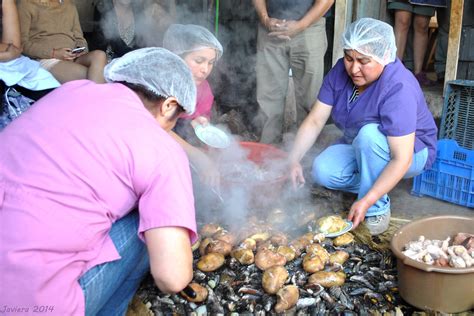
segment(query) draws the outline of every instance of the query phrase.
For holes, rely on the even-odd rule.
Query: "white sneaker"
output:
[[[365,224],[372,236],[378,235],[381,234],[387,230],[389,226],[391,214],[390,209],[388,211],[383,214],[374,216],[369,216],[365,218]]]

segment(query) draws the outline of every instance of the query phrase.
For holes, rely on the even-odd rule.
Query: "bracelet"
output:
[[[52,53],[51,57],[54,58],[56,57],[54,57],[55,53],[55,48],[52,49]]]

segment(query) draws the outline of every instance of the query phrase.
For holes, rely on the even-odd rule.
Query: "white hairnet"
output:
[[[371,18],[361,18],[350,25],[345,31],[342,38],[343,49],[355,50],[364,55],[366,55],[371,57],[384,66],[396,60],[396,47],[395,38],[392,26],[382,21]]]
[[[179,103],[189,115],[195,112],[196,100],[196,86],[191,73],[188,67],[180,57],[163,48],[152,47],[134,50],[119,58],[113,60],[104,68],[104,76],[107,82],[125,82],[140,85],[157,95],[165,97],[175,97]]]
[[[201,26],[192,24],[182,25],[184,24],[171,24],[164,35],[163,42],[163,47],[180,56],[184,54],[206,48],[211,48],[216,50],[216,59],[219,59],[223,53],[223,48],[221,44],[213,34],[207,29]]]

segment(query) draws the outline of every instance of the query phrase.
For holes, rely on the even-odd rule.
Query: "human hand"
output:
[[[52,58],[56,58],[56,59],[68,61],[72,61],[76,58],[77,58],[79,54],[72,53],[72,49],[70,48],[59,48],[57,49],[53,49]]]
[[[215,163],[204,153],[195,159],[196,170],[200,179],[203,184],[207,185],[216,190],[219,191],[220,183],[220,173]]]
[[[195,118],[191,121],[191,124],[193,128],[194,128],[199,125],[206,126],[209,124],[209,121],[207,117],[203,116],[199,116]]]
[[[305,180],[303,175],[303,171],[302,167],[300,163],[296,162],[297,163],[292,163],[290,167],[290,176],[292,183],[293,187],[295,190],[299,188],[305,184]]]
[[[75,55],[76,57],[77,58],[83,55],[88,53],[87,50],[88,49],[84,46],[77,46],[77,47],[71,50],[71,53]]]
[[[353,228],[355,228],[361,223],[365,220],[365,216],[367,212],[367,211],[371,205],[363,198],[353,203],[349,212],[348,219],[349,220],[353,222]]]
[[[4,51],[0,52],[0,61],[5,62],[16,59],[17,58],[21,55],[22,49],[17,47],[14,45],[10,43],[11,44],[6,44],[2,45],[2,47],[6,46],[6,48]]]
[[[283,20],[274,18],[266,17],[262,23],[265,28],[270,32],[278,31],[281,30],[282,25],[287,21],[285,20]]]
[[[304,29],[299,22],[300,21],[289,20],[291,21],[284,21],[283,23],[279,24],[277,28],[268,34],[269,36],[276,37],[283,40],[289,40],[293,37],[297,35],[299,33],[304,30]]]
[[[202,182],[218,192],[220,191],[220,173],[218,169],[216,168],[215,164],[209,163],[209,166],[208,166],[206,171],[201,173],[200,176]]]

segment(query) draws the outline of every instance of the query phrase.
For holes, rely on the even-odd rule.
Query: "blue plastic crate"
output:
[[[474,150],[465,149],[459,146],[456,141],[448,139],[443,139],[438,141],[437,156],[432,168],[415,177],[414,176],[413,187],[411,193],[418,196],[426,195],[457,204],[469,207],[474,207]]]
[[[455,80],[447,82],[440,128],[439,135],[439,139],[455,139],[459,146],[469,149],[474,149],[474,80]]]

